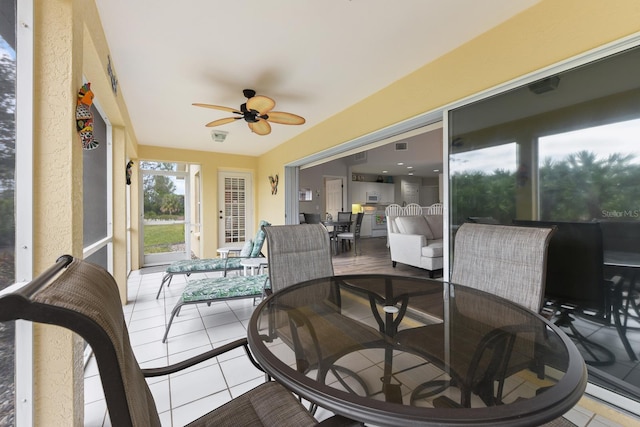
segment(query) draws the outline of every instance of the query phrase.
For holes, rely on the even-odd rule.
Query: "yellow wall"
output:
[[[33,226],[34,244],[33,250],[34,276],[50,266],[58,256],[67,253],[82,258],[83,242],[83,210],[82,206],[83,176],[83,158],[80,140],[75,128],[75,110],[77,94],[85,79],[90,82],[95,98],[113,126],[114,275],[119,284],[122,301],[126,300],[126,257],[125,178],[124,173],[125,157],[135,155],[136,146],[123,96],[113,94],[106,70],[108,50],[94,2],[83,0],[34,0],[34,112],[34,174],[33,196],[35,213]],[[69,331],[50,326],[34,325],[34,425],[83,425],[83,341]]]
[[[543,0],[538,4],[446,55],[428,64],[400,80],[261,156],[258,171],[258,184],[259,216],[275,224],[284,224],[284,191],[279,192],[277,197],[268,196],[268,182],[262,178],[279,171],[283,191],[284,187],[283,171],[285,164],[426,112],[437,110],[451,103],[640,31],[640,2],[636,0],[617,0],[613,3],[599,0]]]
[[[254,182],[256,179],[255,172],[257,168],[258,161],[257,157],[206,152],[163,148],[141,145],[138,148],[139,159],[145,160],[179,162],[196,164],[200,165],[201,180],[203,192],[202,203],[202,218],[201,237],[203,253],[202,257],[217,257],[218,239],[218,171],[228,170],[248,172],[254,174]],[[258,218],[254,218],[255,223],[254,230],[257,226]],[[254,207],[257,202],[254,197]],[[254,188],[258,185],[254,183]],[[132,226],[137,228],[137,224]]]

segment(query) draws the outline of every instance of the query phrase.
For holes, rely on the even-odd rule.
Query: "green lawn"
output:
[[[167,252],[172,252],[171,245],[180,244],[184,244],[184,224],[170,224],[166,225],[144,225],[144,254]]]

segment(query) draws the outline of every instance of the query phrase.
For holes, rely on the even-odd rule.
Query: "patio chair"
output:
[[[172,374],[237,348],[243,348],[254,365],[260,369],[249,351],[246,339],[241,339],[169,366],[157,368],[141,369],[132,350],[116,283],[112,276],[99,266],[66,255],[59,258],[55,264],[27,285],[13,292],[0,297],[0,322],[19,319],[61,326],[81,335],[92,348],[96,359],[104,392],[111,425],[118,426],[161,426],[154,400],[145,378]],[[357,424],[338,416],[330,418],[319,424],[292,394],[277,382],[269,381],[253,389],[194,421],[188,426],[289,426],[342,425]]]
[[[358,242],[360,238],[361,226],[364,214],[359,212],[356,217],[356,220],[353,226],[354,227],[353,231],[342,232],[337,235],[338,243],[344,243],[344,241],[349,241],[349,244],[352,240],[354,244],[354,255],[357,256]]]
[[[315,337],[328,334],[332,337],[337,349],[345,349],[344,342],[369,342],[373,346],[384,341],[383,335],[377,330],[342,314],[340,310],[340,293],[337,287],[319,286],[310,289],[306,296],[309,305],[313,305],[324,314],[311,317],[302,316],[302,311],[288,312],[287,318],[273,318],[272,322],[288,322],[291,326],[290,334],[280,334],[280,338],[296,352],[296,369],[304,374],[317,368],[316,378],[322,383],[329,372],[340,378],[339,372],[345,373],[358,382],[365,394],[369,394],[368,387],[356,374],[334,363],[345,354],[334,349],[325,347],[320,350]],[[334,272],[331,257],[331,244],[326,228],[321,224],[293,225],[273,226],[265,228],[267,238],[270,288],[270,292],[276,293],[292,285],[314,279],[333,276]],[[356,334],[363,338],[354,341],[352,337]],[[288,328],[277,328],[281,333]],[[353,394],[357,391],[349,389]],[[300,306],[299,300],[295,305]]]
[[[505,378],[522,369],[529,368],[541,375],[542,363],[540,351],[529,344],[533,341],[525,339],[527,334],[537,334],[545,331],[529,330],[521,325],[521,317],[517,311],[498,304],[494,307],[476,307],[472,304],[461,304],[465,298],[473,298],[461,290],[455,294],[450,312],[456,330],[450,330],[450,353],[449,367],[452,374],[452,381],[462,390],[459,404],[446,396],[435,398],[434,404],[442,406],[470,406],[472,392],[480,396],[486,405],[501,404]],[[536,228],[466,223],[458,229],[455,238],[453,268],[450,282],[481,290],[508,299],[525,308],[539,313],[543,304],[549,241],[555,229],[551,227]],[[446,381],[437,381],[424,384],[416,388],[411,397],[413,402],[425,397],[430,397],[449,386]],[[397,339],[407,347],[421,354],[430,353],[416,338],[412,328],[398,332]],[[467,318],[482,318],[481,313],[496,310],[502,311],[503,325],[493,325],[489,322],[466,322]],[[445,322],[421,327],[432,331],[433,339],[443,341]],[[481,337],[478,352],[470,353],[467,349],[476,347],[468,342],[471,336]],[[440,353],[426,355],[438,361],[446,361],[444,343]],[[478,310],[471,316],[459,308]],[[467,335],[465,331],[475,331]]]
[[[156,296],[157,300],[164,286],[169,286],[174,275],[184,275],[189,276],[195,273],[205,273],[220,272],[225,277],[229,271],[237,271],[243,269],[242,263],[242,258],[264,256],[261,252],[265,237],[263,227],[271,225],[267,221],[261,220],[255,238],[246,242],[242,249],[239,250],[239,256],[230,257],[175,261],[167,267]]]

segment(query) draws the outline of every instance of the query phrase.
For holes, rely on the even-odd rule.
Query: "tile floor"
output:
[[[183,307],[182,313],[174,322],[166,345],[161,342],[167,320],[186,282],[184,277],[176,276],[170,286],[159,299],[155,298],[164,268],[157,267],[132,272],[128,280],[130,303],[123,307],[130,332],[132,345],[137,358],[142,367],[164,366],[245,336],[248,322],[254,308],[252,301],[247,299],[215,303],[210,306],[203,304]],[[167,378],[149,379],[149,384],[157,405],[163,426],[182,426],[259,384],[264,381],[264,374],[252,365],[241,350],[235,350],[221,357]],[[588,398],[583,398],[581,403],[564,416],[576,425],[592,427],[640,425],[640,420],[630,418]],[[110,426],[95,360],[90,359],[85,372],[85,426]],[[317,419],[324,419],[332,414],[320,409],[316,415]]]

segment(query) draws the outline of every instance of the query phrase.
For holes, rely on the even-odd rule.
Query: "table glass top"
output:
[[[337,402],[349,402],[351,409],[361,407],[363,411],[384,408],[383,414],[400,413],[420,418],[426,408],[449,408],[458,406],[484,409],[472,410],[471,419],[486,417],[488,423],[508,407],[523,405],[546,407],[558,405],[552,400],[576,401],[583,392],[586,378],[583,360],[565,335],[538,315],[507,301],[476,290],[435,280],[379,275],[353,275],[315,280],[301,284],[275,294],[261,304],[252,317],[249,333],[250,344],[261,364],[277,379],[311,400],[319,400],[327,406]],[[495,405],[493,415],[485,410]],[[438,410],[429,417],[438,419]]]

